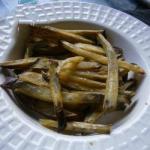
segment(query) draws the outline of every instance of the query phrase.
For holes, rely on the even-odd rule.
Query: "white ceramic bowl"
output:
[[[148,26],[136,19],[124,13],[108,7],[89,3],[71,2],[54,2],[40,5],[19,5],[15,15],[7,17],[5,24],[0,23],[0,61],[12,58],[20,58],[24,48],[24,41],[28,32],[27,28],[22,27],[18,29],[17,22],[24,24],[45,24],[49,23],[54,26],[62,28],[73,29],[91,29],[102,28],[106,29],[106,33],[113,45],[123,48],[126,59],[130,62],[135,62],[144,68],[146,72],[145,77],[140,86],[134,99],[137,103],[133,110],[122,119],[115,124],[114,124],[112,133],[109,135],[100,135],[78,136],[63,135],[47,129],[41,126],[34,120],[23,112],[9,96],[0,88],[0,149],[7,150],[32,150],[74,150],[100,150],[98,149],[107,150],[149,150],[150,148],[150,94],[149,90],[150,86],[150,79],[149,75],[150,71],[150,30]],[[0,81],[4,82],[4,77],[1,72],[0,77]]]

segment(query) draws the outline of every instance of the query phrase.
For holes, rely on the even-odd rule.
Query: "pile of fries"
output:
[[[1,63],[0,64],[5,73],[9,73],[5,83],[1,85],[6,91],[13,92],[16,98],[19,99],[19,105],[23,106],[33,116],[35,115],[41,124],[46,127],[63,133],[72,134],[80,133],[81,134],[98,133],[103,134],[110,133],[112,125],[108,124],[98,124],[97,122],[104,114],[119,110],[124,111],[132,103],[131,98],[135,95],[135,91],[137,87],[137,80],[136,78],[137,74],[141,78],[144,71],[139,65],[127,63],[124,58],[122,49],[112,46],[106,38],[103,30],[69,30],[57,29],[46,24],[45,26],[29,26],[30,30],[30,33],[28,41],[26,45],[26,49],[24,58],[19,60],[12,60]],[[133,75],[132,78],[128,78],[131,71]]]

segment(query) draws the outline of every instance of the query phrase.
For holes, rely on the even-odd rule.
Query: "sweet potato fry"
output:
[[[41,57],[43,58],[39,58],[37,62],[31,66],[31,68],[32,70],[41,72],[41,70],[48,70],[49,66],[49,62],[59,63],[59,61],[55,59],[49,59],[45,57]]]
[[[23,73],[18,75],[18,79],[21,81],[27,82],[35,85],[40,86],[49,87],[48,83],[43,79],[42,74],[34,72],[25,72]]]
[[[96,133],[105,134],[109,134],[111,130],[111,125],[105,125],[97,124],[93,124],[81,122],[69,122],[69,124],[68,122],[65,130],[70,131],[76,132],[79,133],[83,132],[86,133]],[[57,122],[53,120],[45,119],[41,119],[39,120],[42,125],[49,128],[53,128],[57,129],[58,127]]]
[[[78,63],[83,60],[83,58],[78,56],[79,57],[76,57],[70,58],[64,61],[61,65],[59,71],[59,76],[62,81],[65,82],[65,81],[70,82],[78,83],[82,85],[97,88],[101,88],[105,87],[105,84],[100,82],[89,79],[84,78],[74,75],[73,74],[74,71]]]
[[[33,66],[32,64],[32,69],[36,71],[47,70],[48,70],[48,67],[49,61],[55,62],[61,65],[62,61],[62,60],[53,59],[43,58],[39,58],[39,59]],[[101,67],[102,65],[96,62],[90,61],[82,61],[77,65],[77,69],[80,70],[88,70],[97,69]]]
[[[87,92],[79,92],[75,91],[73,92],[63,92],[63,102],[65,106],[88,104],[93,104],[102,101],[103,97],[104,97],[103,95],[99,93]],[[52,103],[52,100],[51,95],[49,91],[49,88],[45,87],[42,87],[27,83],[23,82],[19,82],[11,86],[13,88],[15,92],[25,94],[23,95],[29,96],[38,100],[47,102]]]
[[[53,101],[55,112],[56,110],[56,114],[58,121],[58,130],[63,130],[66,126],[66,119],[63,108],[63,98],[61,90],[61,87],[58,76],[56,72],[56,68],[54,63],[50,63],[49,70],[50,78],[49,85],[50,89],[51,97]]]
[[[61,83],[62,85],[70,90],[83,91],[91,92],[92,91],[99,91],[99,89],[91,87],[89,87],[82,85],[78,83],[68,81],[66,82],[61,81]]]
[[[0,67],[8,68],[13,69],[23,69],[27,68],[37,62],[39,58],[27,58],[23,59],[15,60],[6,61],[2,63],[0,63]]]
[[[79,35],[84,36],[92,37],[95,36],[99,33],[103,33],[105,31],[103,30],[64,30],[67,32]]]
[[[68,81],[68,77],[70,77],[76,68],[76,66],[77,66],[79,62],[80,62],[85,58],[78,56],[70,58],[69,58],[61,62],[57,70],[57,71],[59,75],[60,80],[63,81]]]
[[[62,41],[62,43],[64,47],[65,48],[69,51],[76,54],[92,60],[96,60],[95,61],[100,63],[106,65],[108,64],[108,60],[107,57],[100,55],[87,51],[83,50],[84,49],[79,48],[72,44],[68,42],[64,41]],[[130,70],[137,73],[141,73],[144,74],[144,70],[140,67],[136,65],[130,64],[129,63],[125,61],[120,61],[119,59],[118,63],[119,67],[126,68],[124,69]]]
[[[109,42],[100,34],[98,34],[98,41],[100,42],[104,49],[108,58],[108,74],[106,86],[105,96],[103,108],[105,110],[111,109],[115,109],[117,107],[118,91],[119,82],[118,71],[118,64],[116,54],[113,48]]]
[[[87,115],[84,121],[88,123],[95,123],[97,120],[98,119],[104,114],[104,110],[103,112],[101,108],[101,112],[99,107],[95,109],[94,112],[91,113]]]
[[[104,30],[100,29],[101,30],[94,30],[88,29],[90,30],[64,30],[70,33],[76,34],[84,37],[92,40],[96,42],[97,39],[96,38],[97,34],[100,33],[104,34]]]
[[[56,43],[57,42],[58,42],[62,40],[62,39],[70,42],[77,42],[88,43],[92,43],[94,42],[90,40],[83,37],[82,36],[67,32],[63,30],[56,28],[52,27],[48,26],[50,27],[45,27],[43,28],[35,26],[33,28],[31,25],[31,30],[33,38],[34,37],[38,37],[44,39],[54,39]]]
[[[87,78],[93,80],[95,80],[106,81],[107,77],[107,75],[103,75],[90,71],[75,71],[75,73],[74,74],[80,77]]]
[[[105,83],[96,81],[90,79],[84,78],[74,75],[73,75],[69,77],[68,78],[67,80],[71,82],[77,83],[88,87],[98,88],[103,89],[101,88],[105,88],[106,84],[105,86]]]
[[[101,64],[97,63],[98,62],[87,61],[83,61],[81,62],[77,65],[77,69],[80,70],[88,70],[97,69],[101,67]]]

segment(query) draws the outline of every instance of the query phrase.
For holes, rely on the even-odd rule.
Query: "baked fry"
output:
[[[100,42],[104,49],[108,58],[108,73],[106,85],[105,97],[104,102],[103,109],[106,110],[111,109],[115,109],[117,107],[118,91],[119,82],[118,71],[118,64],[116,55],[114,50],[110,43],[100,34],[98,34],[98,41]]]
[[[67,131],[71,131],[79,133],[83,132],[86,133],[96,133],[105,134],[109,134],[111,130],[111,125],[105,125],[97,124],[93,124],[81,122],[71,122],[67,123],[67,125],[65,129]],[[45,119],[41,119],[39,120],[42,125],[48,128],[53,128],[57,129],[58,127],[57,122],[53,120]]]
[[[38,86],[40,86],[49,87],[48,83],[43,79],[42,74],[34,72],[25,72],[23,73],[18,75],[18,79],[21,81],[22,81],[34,84]]]
[[[30,57],[32,58],[27,58],[23,59],[15,60],[6,61],[2,63],[0,63],[0,67],[14,69],[23,69],[27,68],[35,63],[36,63],[36,60],[37,62],[39,58],[34,58]]]
[[[54,63],[50,63],[49,70],[50,77],[49,84],[50,89],[51,97],[53,101],[55,112],[56,110],[56,114],[58,121],[58,130],[63,130],[66,126],[66,119],[63,108],[63,98],[61,90],[61,87],[58,76],[56,72],[56,68]]]
[[[88,51],[96,53],[96,54],[105,55],[105,51],[103,50],[104,49],[99,46],[95,46],[95,45],[80,43],[76,43],[78,44],[75,44],[75,46]]]
[[[51,95],[49,91],[49,88],[45,87],[42,87],[27,83],[23,82],[19,82],[11,86],[14,90],[15,92],[25,94],[23,95],[29,96],[36,99],[37,100],[43,101],[47,102],[52,103],[52,100]],[[96,103],[102,100],[104,96],[103,95],[99,93],[85,92],[79,92],[75,91],[73,92],[62,92],[63,98],[63,102],[65,106],[88,104]]]
[[[76,54],[84,57],[95,61],[100,63],[106,65],[108,64],[108,60],[107,57],[100,55],[87,51],[83,50],[84,49],[79,48],[72,44],[68,42],[64,41],[62,41],[62,43],[64,47],[65,48],[69,51]],[[125,69],[130,70],[134,72],[144,74],[144,70],[140,67],[136,65],[130,64],[129,63],[125,61],[120,61],[119,59],[118,63],[119,67],[121,67]]]
[[[63,61],[59,66],[57,71],[59,75],[59,77],[61,81],[61,82],[65,81],[69,81],[68,80],[76,68],[76,67],[79,63],[80,62],[85,58],[78,56],[75,57],[69,58]]]
[[[101,67],[101,64],[97,63],[98,62],[94,62],[88,61],[90,62],[86,61],[84,61],[80,62],[77,66],[77,69],[80,70],[88,70],[97,69]]]
[[[105,31],[103,30],[64,30],[67,32],[79,35],[84,36],[92,37],[95,36],[99,33],[103,33]]]
[[[94,72],[88,71],[75,71],[74,75],[75,74],[77,76],[90,79],[93,80],[95,80],[106,81],[107,77],[107,75],[102,75]]]
[[[30,29],[31,27],[32,36],[34,37],[38,37],[44,39],[54,39],[55,41],[56,42],[61,41],[63,39],[70,42],[77,42],[88,43],[92,43],[90,44],[94,43],[94,42],[79,35],[78,35],[71,33],[65,31],[57,28],[51,27],[43,27],[45,28],[34,26],[33,28],[31,25]]]
[[[101,88],[99,89],[105,88],[106,84],[105,86],[105,83],[96,81],[90,79],[84,78],[74,75],[73,75],[69,77],[68,76],[68,81],[81,84],[82,85],[89,87],[96,88]]]

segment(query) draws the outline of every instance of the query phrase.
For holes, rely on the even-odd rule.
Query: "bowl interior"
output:
[[[58,22],[52,23],[49,25],[56,27],[64,29],[105,29],[106,33],[106,35],[114,47],[115,46],[122,48],[124,53],[125,58],[130,62],[136,63],[141,66],[147,71],[147,66],[145,61],[141,55],[140,54],[139,50],[140,48],[133,44],[133,41],[129,39],[126,35],[123,35],[123,34],[108,27],[91,23],[86,22],[74,21],[61,21],[63,22]],[[144,87],[148,87],[150,82],[149,77],[145,76],[136,93],[136,94],[133,99],[133,102],[136,101],[133,106],[132,108],[127,111],[123,112],[118,111],[114,113],[111,113],[103,117],[99,122],[104,123],[112,123],[113,125],[114,130],[125,127],[128,123],[129,124],[139,116],[141,111],[144,107],[146,100],[148,99],[149,93],[147,89]],[[15,59],[22,58],[25,50],[26,45],[26,41],[28,38],[28,27],[22,24],[16,27],[16,31],[14,36],[15,42],[10,49],[10,50],[5,59]],[[26,113],[31,115],[30,116],[34,119],[36,119],[36,117],[28,112],[24,109],[15,101],[14,105],[18,105],[20,108],[22,110]],[[27,119],[26,115],[23,115],[26,117],[23,117]]]

